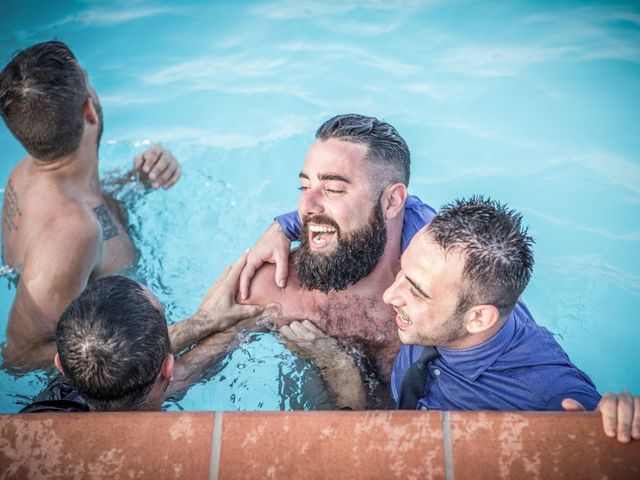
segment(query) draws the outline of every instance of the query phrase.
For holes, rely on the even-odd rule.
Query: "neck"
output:
[[[354,288],[378,291],[382,291],[392,284],[400,268],[401,244],[402,224],[395,219],[387,223],[387,241],[382,255],[373,271],[350,288]],[[402,216],[400,216],[400,221],[402,220]]]
[[[508,317],[503,319],[502,318],[495,322],[491,327],[484,331],[473,334],[469,334],[455,341],[448,345],[442,345],[446,348],[451,349],[467,349],[475,347],[488,341],[498,333],[505,323]]]
[[[75,151],[68,155],[57,158],[51,161],[45,161],[32,157],[32,167],[35,171],[49,176],[56,180],[72,183],[74,186],[85,187],[92,190],[100,188],[100,182],[98,170],[98,162],[97,149],[95,143],[95,138],[92,139],[83,137],[81,144]]]

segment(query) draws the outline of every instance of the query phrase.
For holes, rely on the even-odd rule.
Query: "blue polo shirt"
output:
[[[562,410],[561,402],[565,397],[579,401],[587,410],[595,410],[600,398],[593,383],[588,376],[575,366],[547,329],[536,324],[524,303],[518,302],[511,315],[496,335],[484,343],[471,348],[458,350],[437,348],[439,356],[428,365],[428,388],[418,403],[417,409],[456,410]],[[424,346],[403,345],[394,363],[391,380],[392,395],[397,404],[401,384],[408,367],[419,358]]]

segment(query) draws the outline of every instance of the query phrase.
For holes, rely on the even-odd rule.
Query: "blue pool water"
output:
[[[158,294],[173,322],[192,314],[206,289],[221,270],[256,240],[275,214],[295,208],[297,175],[317,125],[333,114],[355,111],[381,117],[395,125],[410,145],[413,161],[410,191],[436,207],[457,197],[486,193],[522,211],[537,241],[535,274],[524,296],[537,321],[552,330],[576,364],[593,378],[600,391],[628,389],[639,394],[640,218],[640,8],[636,2],[343,1],[203,2],[68,2],[56,9],[45,1],[3,1],[0,22],[0,64],[5,65],[14,51],[54,37],[69,43],[88,73],[104,107],[105,129],[100,153],[103,175],[128,168],[131,158],[153,140],[170,147],[183,164],[184,178],[169,192],[154,192],[138,199],[134,186],[117,193],[127,204],[136,241],[143,257],[135,273]],[[299,393],[312,369],[287,351],[274,336],[254,335],[172,409],[262,409],[313,408]],[[17,378],[0,371],[0,412],[13,412],[43,385],[43,374]],[[0,186],[24,152],[3,124],[0,128]],[[0,328],[3,332],[14,289],[8,275],[0,277]]]

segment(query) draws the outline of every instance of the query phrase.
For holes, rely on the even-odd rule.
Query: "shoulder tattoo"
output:
[[[4,213],[3,217],[7,224],[9,230],[17,230],[17,226],[16,222],[17,218],[22,215],[21,211],[18,205],[17,195],[13,186],[11,179],[9,179],[4,195],[3,209]]]
[[[119,234],[117,227],[112,219],[108,209],[106,205],[102,204],[97,207],[93,208],[101,227],[102,231],[102,240],[108,240],[116,236]]]

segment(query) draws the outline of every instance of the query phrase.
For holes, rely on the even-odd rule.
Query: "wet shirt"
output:
[[[588,410],[595,410],[600,398],[591,379],[574,365],[547,329],[536,324],[524,303],[518,302],[511,315],[497,334],[486,342],[471,348],[457,350],[438,348],[439,357],[428,364],[428,387],[418,403],[417,409],[456,410],[562,410],[561,403],[564,398],[571,398],[578,401]],[[401,383],[409,366],[418,359],[424,347],[412,345],[403,345],[394,363],[391,380],[392,395],[397,405]]]

